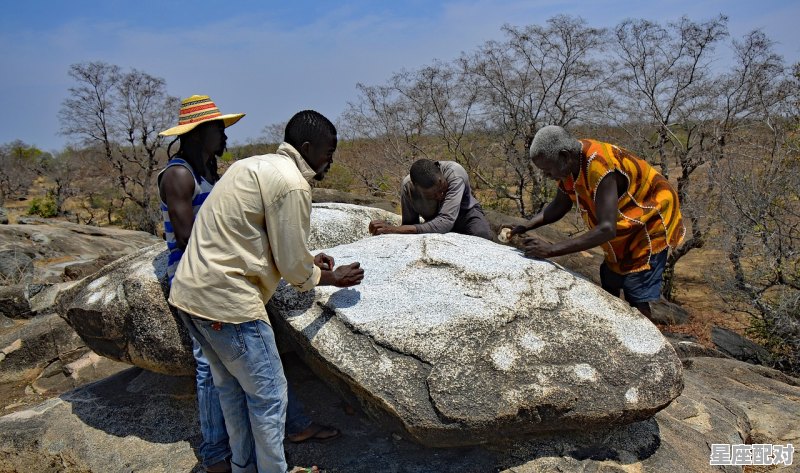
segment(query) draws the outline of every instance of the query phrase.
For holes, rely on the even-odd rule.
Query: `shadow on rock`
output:
[[[87,425],[111,435],[119,437],[135,436],[148,442],[159,443],[172,443],[180,441],[189,441],[193,447],[199,446],[200,439],[197,433],[197,423],[194,378],[162,375],[137,368],[131,368],[101,381],[62,395],[61,399],[72,406],[72,412]]]
[[[162,472],[181,472],[200,471],[196,452],[201,440],[197,421],[193,379],[161,375],[134,367],[97,382],[86,385],[47,401],[33,408],[0,417],[0,471],[29,471],[77,473],[94,472],[120,473],[133,471]]]
[[[581,471],[603,461],[610,461],[622,468],[648,459],[661,447],[661,432],[655,418],[610,430],[583,432],[562,432],[500,445],[459,448],[427,448],[411,441],[396,432],[379,426],[358,409],[354,410],[317,377],[293,353],[283,357],[287,377],[312,418],[316,421],[336,426],[342,431],[342,436],[334,441],[322,443],[285,444],[289,464],[302,465],[316,464],[327,473],[350,473],[388,471],[400,473],[435,472],[481,473],[502,471],[519,472],[562,471]]]
[[[341,289],[330,296],[328,302],[332,307],[337,308],[354,307],[361,299],[361,294],[357,289],[348,288],[344,289]]]
[[[502,450],[504,460],[497,466],[502,469],[518,467],[523,464],[529,469],[557,467],[568,469],[573,466],[591,461],[612,461],[618,465],[629,465],[645,461],[653,455],[661,445],[660,427],[654,418],[606,431],[564,432],[527,441],[515,442],[510,448]]]

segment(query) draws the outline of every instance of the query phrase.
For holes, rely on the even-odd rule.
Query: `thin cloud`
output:
[[[71,63],[100,60],[165,78],[170,94],[183,97],[194,93],[209,93],[224,111],[247,113],[247,117],[229,131],[231,142],[242,142],[259,135],[265,125],[283,121],[302,108],[313,108],[335,119],[356,96],[356,83],[382,84],[395,72],[419,67],[437,60],[449,61],[491,39],[502,39],[501,25],[541,24],[557,14],[580,15],[594,25],[611,27],[628,16],[663,21],[686,15],[697,21],[728,11],[732,36],[738,37],[756,27],[763,27],[768,36],[781,44],[779,50],[790,63],[798,60],[799,33],[790,22],[800,16],[800,3],[788,2],[757,6],[730,5],[720,1],[672,1],[651,5],[643,2],[513,1],[472,0],[440,3],[415,0],[387,4],[364,1],[325,5],[309,2],[282,6],[271,10],[254,1],[218,19],[184,21],[166,4],[157,21],[146,22],[121,13],[107,19],[81,15],[45,22],[58,25],[39,32],[34,21],[0,31],[0,50],[11,73],[0,76],[0,106],[15,113],[15,121],[6,120],[0,132],[0,143],[19,138],[47,149],[61,148],[66,139],[58,134],[57,113],[71,83],[66,70]]]

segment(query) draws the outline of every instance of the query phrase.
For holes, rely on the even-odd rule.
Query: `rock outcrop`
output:
[[[683,361],[683,393],[649,419],[619,426],[629,408],[616,422],[578,431],[543,432],[526,441],[499,432],[492,447],[428,449],[405,440],[415,438],[394,414],[386,413],[419,394],[430,398],[412,407],[444,419],[459,419],[447,427],[471,426],[458,417],[473,403],[476,416],[510,408],[515,396],[498,396],[491,402],[462,394],[473,389],[476,393],[514,392],[499,383],[514,374],[520,404],[534,400],[513,414],[530,423],[534,413],[547,420],[549,411],[529,409],[547,394],[570,404],[578,414],[582,408],[582,396],[600,396],[586,391],[586,385],[606,389],[610,400],[602,405],[603,410],[628,405],[630,400],[659,404],[647,389],[623,390],[633,377],[643,385],[658,378],[656,366],[661,366],[661,379],[668,384],[669,375],[659,363],[641,363],[646,357],[663,361],[673,358],[650,331],[632,330],[639,326],[637,313],[622,312],[617,324],[594,313],[600,304],[580,291],[570,297],[579,279],[566,272],[550,292],[532,287],[527,278],[507,279],[496,275],[525,273],[539,283],[538,273],[516,264],[511,247],[492,252],[479,246],[480,257],[458,248],[458,240],[451,250],[458,258],[444,257],[438,242],[422,251],[382,244],[383,256],[363,249],[394,237],[372,238],[359,244],[327,250],[340,264],[359,259],[365,265],[368,280],[353,290],[318,289],[310,295],[283,289],[280,304],[285,318],[274,325],[305,347],[306,360],[350,400],[361,399],[361,405],[374,418],[390,421],[382,425],[370,422],[359,411],[353,416],[342,409],[339,400],[318,378],[290,358],[285,371],[305,404],[314,411],[314,417],[342,428],[344,435],[335,442],[321,445],[286,445],[290,464],[318,464],[328,472],[447,471],[533,473],[542,471],[717,471],[708,465],[711,443],[800,444],[800,381],[770,369],[719,357],[725,355],[687,340],[673,341]],[[79,472],[200,471],[194,450],[200,443],[193,379],[152,373],[135,367],[36,406],[0,417],[0,471]],[[23,375],[26,366],[38,366],[38,379],[32,385],[33,391],[61,390],[66,382],[78,382],[119,368],[102,365],[102,358],[68,347],[81,344],[60,321],[44,316],[15,321],[0,315],[0,375]],[[101,306],[111,292],[130,307],[144,306],[145,293],[163,291],[157,269],[160,252],[130,258],[114,270],[136,279],[135,270],[145,268],[152,283],[96,281],[109,275],[105,272],[76,284],[61,301],[66,308],[83,292],[87,299],[94,296],[89,334],[112,329],[101,322],[107,308]],[[495,308],[496,312],[462,313],[473,325],[445,325],[451,338],[473,342],[474,352],[484,357],[473,366],[456,366],[453,360],[463,347],[442,343],[444,335],[432,329],[430,322],[462,305],[464,299]],[[366,220],[387,216],[366,215],[355,223],[348,218],[328,218],[321,245],[331,245],[330,236],[338,232],[344,240],[336,244],[351,243],[348,225],[366,229]],[[520,295],[545,301],[543,308],[520,312],[516,317],[501,312],[514,302],[513,297],[498,301],[497,293]],[[436,294],[433,306],[417,312],[397,311],[391,319],[386,305],[415,301],[419,292]],[[31,306],[46,307],[64,287],[44,286],[31,291]],[[553,314],[567,302],[581,308],[581,318],[559,326]],[[390,379],[402,366],[423,375],[427,369],[429,383],[409,385],[407,376]],[[368,389],[353,393],[354,364],[376,376],[364,383]],[[592,351],[593,336],[602,332],[617,346],[605,354]],[[467,277],[473,260],[489,260],[491,277]],[[447,374],[446,365],[467,380],[482,370],[488,381],[471,387]],[[574,255],[577,268],[598,262],[598,254]],[[625,364],[646,368],[614,379],[615,371]],[[395,397],[388,399],[376,386],[395,383]],[[367,289],[375,277],[383,281],[381,297]],[[548,356],[559,350],[564,363],[547,366]],[[553,264],[526,260],[524,262],[548,267],[547,273],[562,274]],[[397,336],[399,328],[409,329],[415,336],[406,339]],[[349,206],[332,207],[325,211],[350,213]],[[576,349],[564,348],[568,339],[577,340]],[[142,320],[130,316],[124,323],[137,324]],[[22,348],[42,343],[45,350]],[[742,471],[740,467],[725,467],[723,471]],[[334,232],[335,221],[347,222]],[[438,283],[455,274],[456,281]],[[451,237],[432,236],[441,243]],[[451,407],[437,411],[446,400]],[[483,301],[480,289],[490,293]],[[569,421],[570,411],[559,413]],[[555,340],[542,336],[545,329]],[[571,382],[574,397],[567,394]]]
[[[422,444],[441,446],[464,445],[496,441],[501,434],[514,438],[544,431],[627,423],[646,418],[668,404],[681,391],[680,366],[673,350],[653,325],[620,300],[609,296],[591,283],[548,262],[525,259],[517,250],[463,235],[387,236],[366,239],[368,222],[379,217],[397,222],[398,216],[376,209],[343,204],[314,204],[309,247],[326,249],[340,264],[359,259],[367,271],[367,279],[356,289],[318,288],[314,294],[299,295],[289,288],[281,289],[269,308],[278,325],[283,325],[315,365],[327,365],[327,377],[346,381],[375,417],[401,426]],[[166,253],[163,245],[156,245],[114,262],[66,292],[59,305],[60,312],[95,353],[159,373],[189,375],[193,372],[188,336],[165,302]]]
[[[612,297],[592,283],[547,261],[527,259],[514,249],[465,235],[385,235],[325,250],[341,264],[359,260],[366,272],[362,285],[352,288],[319,287],[307,294],[284,285],[267,305],[274,323],[295,339],[306,362],[325,378],[334,381],[345,395],[356,398],[374,418],[402,428],[410,437],[425,445],[442,447],[486,443],[550,431],[618,425],[646,419],[669,404],[682,390],[681,366],[673,348],[647,319],[618,298]]]
[[[347,415],[333,393],[317,378],[311,375],[300,363],[287,362],[286,374],[308,408],[314,409],[316,416],[342,429],[344,436],[326,444],[285,444],[290,465],[316,464],[329,473],[360,473],[390,471],[485,473],[493,470],[507,473],[574,472],[742,472],[742,467],[709,467],[710,444],[737,443],[800,444],[800,389],[798,381],[773,370],[733,360],[710,358],[689,358],[684,360],[685,391],[675,400],[651,419],[623,426],[584,432],[561,432],[488,449],[482,447],[434,450],[416,445],[369,421],[360,413]],[[132,368],[109,378],[81,388],[27,410],[0,417],[0,471],[71,473],[176,472],[200,472],[194,452],[200,441],[192,379],[164,376]],[[793,465],[776,471],[796,471],[797,454]]]
[[[25,274],[31,276],[24,282],[45,283],[59,283],[63,281],[65,268],[83,263],[89,263],[103,258],[107,261],[135,252],[139,249],[162,240],[145,232],[127,230],[111,227],[98,227],[78,224],[52,219],[27,218],[21,219],[24,224],[0,225],[0,255],[23,253],[37,262],[35,268],[31,267],[31,271],[25,270]],[[0,263],[6,258],[0,256]]]
[[[70,327],[56,313],[37,317],[21,325],[19,329],[0,334],[0,382],[18,381],[35,376],[46,366],[59,357],[71,357],[73,353],[79,352],[78,358],[86,351],[84,343]]]
[[[106,473],[139,471],[157,473],[190,472],[197,462],[190,445],[197,445],[199,438],[196,426],[196,409],[193,397],[193,379],[186,377],[168,377],[136,369],[129,369],[103,381],[89,385],[45,402],[34,408],[13,413],[0,418],[0,472],[63,472],[67,473],[102,472]]]
[[[7,286],[21,284],[28,284],[33,280],[34,268],[33,259],[30,250],[24,250],[15,245],[11,245],[12,247],[0,251],[0,284]]]
[[[769,362],[770,358],[770,354],[768,350],[736,333],[731,330],[720,327],[714,326],[711,331],[711,339],[717,350],[735,359],[754,364],[765,364]]]
[[[180,321],[175,317],[166,301],[166,272],[167,258],[166,245],[161,242],[118,260],[78,283],[59,298],[59,312],[77,332],[91,349],[104,356],[163,374],[192,375],[194,369],[189,338]],[[382,210],[345,204],[314,204],[309,239],[309,248],[322,248],[351,242],[366,237],[369,220],[381,218],[397,222],[398,216]]]

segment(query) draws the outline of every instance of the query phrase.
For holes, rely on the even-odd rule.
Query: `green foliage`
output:
[[[494,197],[495,198],[491,197],[487,194],[486,196],[481,196],[480,200],[481,204],[484,208],[492,210],[509,215],[514,215],[517,211],[516,207],[512,201],[508,199],[502,199]]]
[[[381,175],[377,181],[377,185],[376,186],[381,196],[385,196],[396,193],[399,186],[395,185],[392,181],[391,177],[385,175]]]
[[[110,200],[102,196],[98,195],[91,195],[88,201],[89,208],[94,209],[105,209],[112,204]]]
[[[136,203],[127,200],[115,213],[116,218],[115,223],[116,223],[127,229],[146,231],[152,234],[157,235],[160,228],[164,227],[159,220],[161,218],[157,201],[153,199],[148,207],[144,208]],[[157,222],[154,226],[151,222]]]
[[[28,215],[35,215],[44,218],[54,217],[58,215],[56,202],[53,196],[48,195],[44,197],[37,197],[32,200],[28,209]]]
[[[234,155],[229,151],[225,151],[221,157],[219,158],[222,162],[229,163],[234,159]]]
[[[323,187],[351,193],[355,180],[355,179],[351,171],[346,167],[338,163],[334,163],[328,172],[323,182]]]

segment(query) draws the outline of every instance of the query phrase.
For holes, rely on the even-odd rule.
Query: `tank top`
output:
[[[165,237],[169,253],[167,271],[169,284],[171,284],[179,262],[183,255],[184,251],[178,247],[173,227],[170,218],[167,204],[161,199],[160,204],[164,226]],[[202,177],[198,178],[191,166],[184,160],[175,156],[157,176],[159,188],[164,172],[172,166],[182,166],[188,169],[193,175],[195,182],[194,191],[192,199],[193,216],[196,217],[201,206],[213,188],[213,184],[209,182]],[[159,191],[159,198],[161,194]]]

